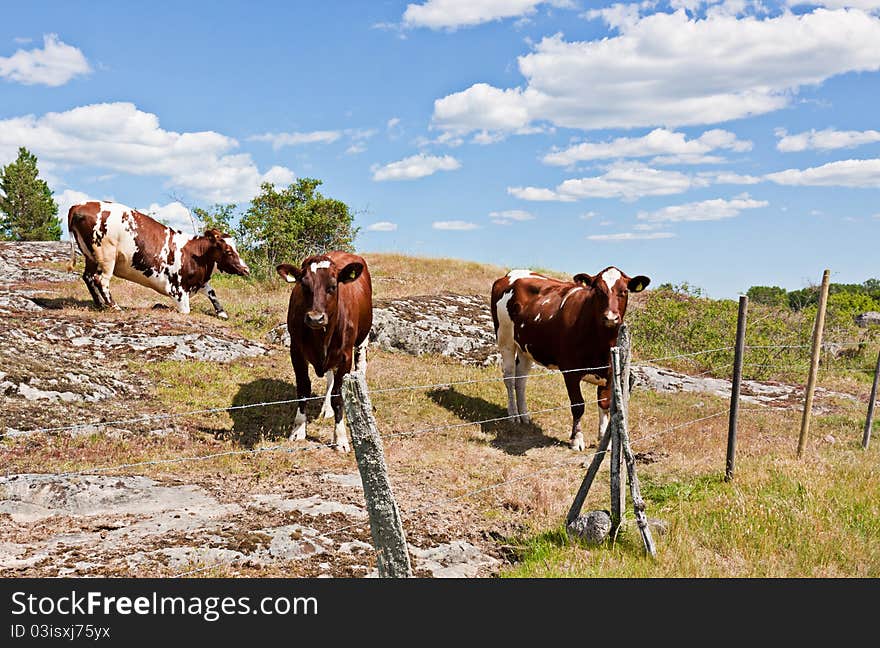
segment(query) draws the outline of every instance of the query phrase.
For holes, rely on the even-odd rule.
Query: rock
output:
[[[580,516],[566,526],[568,533],[577,536],[586,540],[588,544],[594,545],[598,545],[604,542],[607,538],[611,528],[611,520],[609,511],[599,510],[595,510]]]
[[[265,339],[268,343],[280,345],[286,347],[290,347],[290,337],[286,322],[282,323],[273,328],[265,335]]]
[[[667,521],[657,518],[647,518],[648,527],[654,535],[663,536],[668,533],[669,525]]]
[[[867,327],[873,325],[880,325],[880,312],[874,311],[868,311],[855,317],[855,323],[861,327]]]
[[[823,437],[823,441],[828,444],[833,445],[837,442],[834,436],[830,434],[827,435]]]
[[[412,559],[414,569],[424,569],[430,572],[435,578],[475,578],[483,571],[494,568],[500,564],[499,560],[483,553],[473,545],[465,541],[458,540],[450,543],[445,543],[433,548],[425,549],[409,545],[409,549]]]

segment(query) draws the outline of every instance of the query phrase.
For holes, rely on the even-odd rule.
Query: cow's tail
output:
[[[68,231],[70,246],[70,258],[66,268],[68,272],[72,272],[76,264],[76,249],[77,247],[73,230],[73,222],[76,217],[75,206],[70,208],[68,215]]]

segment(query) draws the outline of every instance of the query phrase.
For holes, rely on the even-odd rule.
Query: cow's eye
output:
[[[327,287],[327,292],[330,293],[334,293],[336,290],[336,285],[334,284],[329,284]]]

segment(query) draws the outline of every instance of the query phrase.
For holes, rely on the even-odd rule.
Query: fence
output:
[[[580,468],[590,458],[595,465],[607,451],[607,444],[600,445],[593,454],[558,461],[521,475],[400,512],[394,503],[390,508],[386,504],[393,499],[387,476],[378,480],[376,487],[368,489],[379,498],[378,508],[368,501],[371,525],[377,550],[381,556],[390,542],[396,549],[378,561],[382,575],[407,575],[411,569],[407,561],[402,561],[406,546],[400,522],[402,517],[415,514],[434,504],[457,501],[559,469]],[[736,350],[731,406],[708,415],[680,423],[635,440],[637,445],[658,436],[718,417],[730,415],[731,440],[728,444],[727,469],[729,479],[733,477],[733,459],[735,447],[736,416],[739,406],[738,389],[745,352],[755,349],[806,347],[803,345],[779,345],[747,346],[743,344],[745,316],[735,345],[663,356],[641,361],[652,364],[670,360]],[[283,443],[259,448],[224,451],[202,455],[140,461],[46,474],[45,479],[49,480],[98,473],[111,473],[143,467],[213,460],[224,457],[255,455],[267,453],[301,453],[334,447],[332,443],[319,443],[293,448]],[[5,435],[10,438],[146,422],[277,405],[301,403],[306,400],[323,400],[325,396],[315,396],[307,399],[287,399],[226,407],[202,409],[173,414],[167,413],[11,432]],[[508,420],[518,415],[508,415],[471,421],[393,432],[381,435],[381,439],[418,436]],[[425,384],[397,386],[373,389],[371,394],[391,394],[490,382],[503,382],[505,378],[493,377]],[[363,451],[372,456],[372,460],[359,461],[359,465],[373,463],[378,469],[361,469],[362,480],[367,494],[368,475],[384,474],[378,462],[382,455],[379,434],[374,434],[373,449]],[[635,480],[634,462],[625,423],[620,445],[630,476],[631,488]],[[865,448],[868,444],[880,366],[878,357],[863,442]],[[360,522],[343,526],[321,535],[329,536],[364,525]],[[531,415],[571,409],[572,404],[535,410]],[[638,526],[644,535],[646,528],[643,524],[644,510],[641,503],[636,509]],[[217,567],[213,564],[176,574],[183,577]],[[368,402],[364,389],[362,397],[348,398],[347,413],[351,405]],[[557,375],[566,371],[538,371],[529,376],[535,378]],[[615,384],[616,403],[626,401],[619,385]],[[617,413],[617,421],[610,429],[620,429],[620,418],[627,418],[624,410]],[[608,370],[609,365],[567,371]],[[652,542],[646,537],[646,549],[652,554]],[[349,416],[354,441],[356,424],[351,423],[355,417]],[[617,523],[623,507],[615,506]],[[633,502],[641,502],[634,491]],[[618,368],[613,373],[617,379],[621,372]],[[358,452],[358,440],[355,444],[356,454],[364,454]],[[813,349],[822,348],[821,340]]]

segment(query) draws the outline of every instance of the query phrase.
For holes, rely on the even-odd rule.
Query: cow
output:
[[[360,256],[340,251],[308,256],[299,267],[281,263],[276,269],[279,275],[293,285],[288,308],[287,325],[291,340],[290,354],[296,381],[297,410],[291,440],[305,439],[307,422],[305,400],[312,397],[308,365],[312,366],[318,378],[327,375],[327,387],[320,415],[326,418],[334,417],[335,424],[333,445],[337,451],[348,452],[350,448],[343,418],[341,393],[342,379],[355,366],[359,372],[366,372],[366,348],[372,323],[372,290],[370,274],[365,260]]]
[[[561,281],[526,270],[513,270],[493,283],[491,294],[491,310],[496,337],[501,354],[503,375],[508,395],[508,413],[514,422],[530,423],[525,394],[526,382],[534,361],[549,369],[562,370],[571,406],[573,419],[570,445],[573,450],[582,451],[585,446],[580,423],[585,408],[580,383],[585,381],[596,385],[599,411],[599,440],[603,435],[609,421],[611,386],[610,349],[616,345],[619,328],[624,319],[629,293],[641,292],[651,281],[645,276],[630,277],[612,265],[593,276],[583,273],[575,274],[572,281]]]
[[[190,312],[190,298],[200,291],[207,296],[219,318],[229,319],[209,282],[214,270],[247,277],[250,269],[239,256],[233,239],[217,229],[209,229],[201,236],[187,235],[162,224],[147,215],[118,203],[105,201],[90,201],[72,206],[68,213],[71,255],[68,271],[72,270],[76,261],[76,245],[85,257],[85,268],[82,277],[97,307],[121,310],[113,299],[109,289],[111,277],[117,276],[150,288],[173,299],[179,312],[186,314]]]

